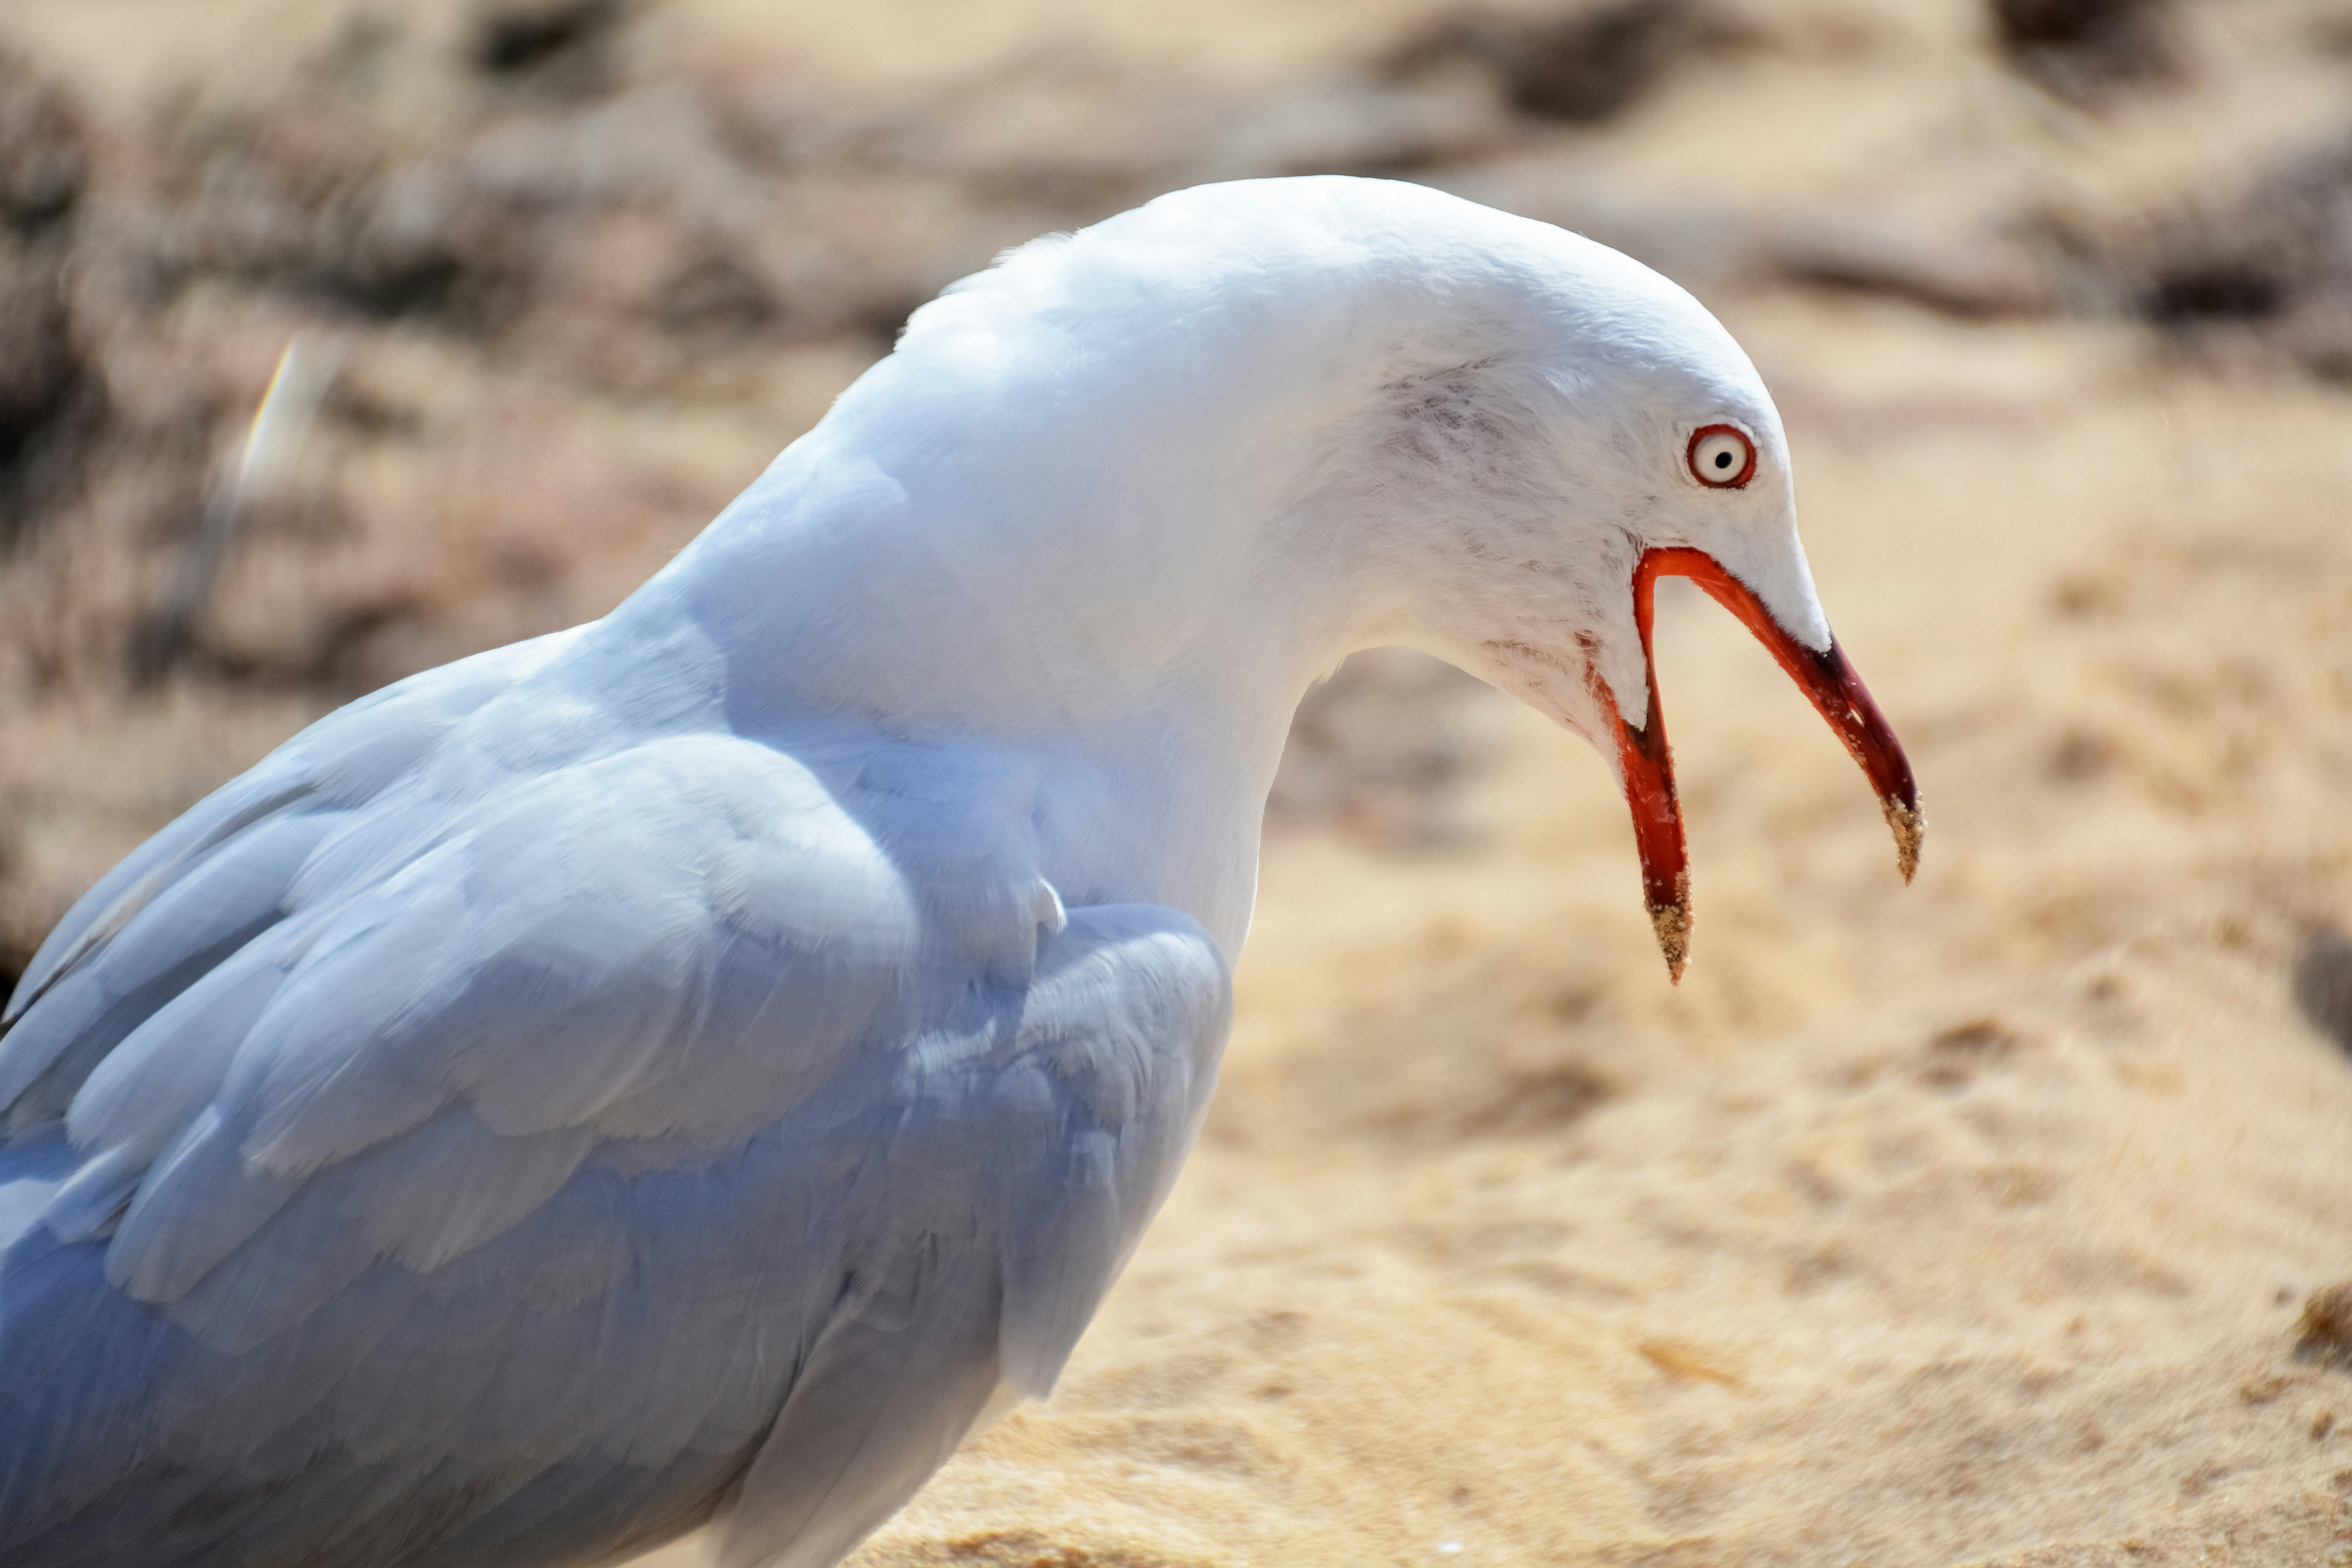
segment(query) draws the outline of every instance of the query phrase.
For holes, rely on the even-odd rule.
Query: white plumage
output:
[[[1784,443],[1767,395],[1721,328],[1671,284],[1586,241],[1406,185],[1319,179],[1202,188],[1017,254],[918,313],[902,344],[668,568],[603,622],[428,672],[325,718],[156,836],[77,904],[24,977],[0,1050],[0,1554],[14,1568],[138,1563],[144,1568],[508,1568],[606,1560],[714,1521],[726,1563],[828,1564],[908,1497],[994,1400],[1045,1393],[1174,1176],[1209,1097],[1254,886],[1258,813],[1297,695],[1350,646],[1400,641],[1440,650],[1591,735],[1622,774],[1619,713],[1654,712],[1631,581],[1650,548],[1703,549],[1815,658],[1834,654],[1795,539]],[[1760,483],[1714,495],[1678,471],[1685,433],[1726,419],[1754,434]]]

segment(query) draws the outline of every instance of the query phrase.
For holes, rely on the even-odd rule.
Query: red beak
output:
[[[1810,698],[1869,778],[1895,839],[1899,867],[1906,883],[1916,872],[1924,827],[1912,773],[1899,743],[1858,674],[1833,641],[1824,653],[1809,649],[1780,626],[1753,592],[1706,553],[1688,547],[1648,549],[1636,568],[1631,590],[1648,683],[1648,709],[1638,727],[1625,723],[1604,683],[1594,677],[1593,687],[1615,718],[1625,787],[1643,867],[1645,901],[1672,978],[1678,982],[1687,957],[1691,915],[1686,849],[1652,651],[1655,580],[1667,575],[1688,577],[1748,626]]]

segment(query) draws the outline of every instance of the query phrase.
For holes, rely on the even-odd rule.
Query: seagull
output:
[[[1757,371],[1710,313],[1659,274],[1574,234],[1403,183],[1318,176],[1206,185],[1017,249],[914,313],[898,344],[667,567],[604,619],[417,674],[323,718],[165,828],[98,883],[42,945],[8,1005],[0,1047],[0,1556],[12,1568],[527,1568],[613,1562],[698,1530],[722,1568],[822,1568],[852,1551],[981,1426],[1049,1390],[1174,1178],[1210,1101],[1253,902],[1263,807],[1297,701],[1350,649],[1400,643],[1441,654],[1588,738],[1623,787],[1653,929],[1676,978],[1691,936],[1685,841],[1651,656],[1655,580],[1690,578],[1759,637],[1864,768],[1912,873],[1923,828],[1909,764],[1825,622],[1797,535],[1787,438]]]

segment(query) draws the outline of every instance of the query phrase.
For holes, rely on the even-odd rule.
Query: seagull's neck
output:
[[[902,352],[877,368],[614,620],[652,628],[686,620],[701,628],[726,658],[730,708],[745,729],[814,713],[855,716],[907,739],[1028,751],[1094,788],[1065,783],[1064,798],[1095,802],[1073,811],[1058,873],[1071,899],[1150,899],[1183,908],[1237,947],[1253,893],[1259,821],[1293,709],[1311,680],[1381,628],[1355,556],[1316,498],[1340,417],[1328,351],[1343,323],[1297,320],[1295,311],[1260,352],[1198,351],[1162,342],[1095,344],[1101,363],[974,362],[977,345],[960,355]],[[1139,862],[1105,848],[1115,840],[1154,846]],[[1135,353],[1158,374],[1118,363]]]

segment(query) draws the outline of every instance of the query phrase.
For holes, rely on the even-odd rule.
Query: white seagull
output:
[[[904,1502],[972,1429],[1021,1398],[1045,1396],[1174,1177],[1210,1098],[1254,894],[1262,810],[1295,704],[1349,649],[1406,643],[1448,657],[1588,737],[1623,783],[1657,936],[1678,974],[1689,930],[1683,836],[1649,651],[1654,579],[1692,576],[1769,646],[1864,767],[1912,869],[1921,826],[1908,764],[1829,631],[1799,542],[1783,428],[1757,371],[1708,311],[1664,277],[1581,237],[1406,183],[1321,177],[1209,185],[1017,250],[914,314],[901,341],[673,562],[602,621],[420,674],[318,722],[157,835],[100,882],[47,939],[9,1004],[0,1075],[0,1563],[35,1568],[508,1568],[610,1562],[702,1527],[728,1568],[832,1564]]]

